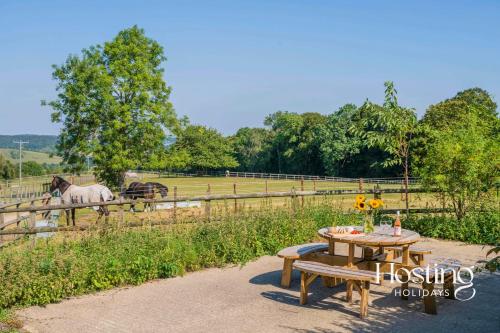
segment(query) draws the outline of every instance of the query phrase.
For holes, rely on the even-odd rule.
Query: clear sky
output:
[[[50,109],[40,107],[40,99],[52,99],[55,95],[55,85],[51,78],[51,64],[62,64],[69,53],[79,53],[81,49],[110,39],[120,30],[136,24],[145,29],[147,35],[157,40],[164,46],[167,57],[165,79],[173,89],[171,99],[178,114],[188,116],[193,123],[206,124],[229,135],[242,126],[261,126],[265,116],[278,110],[330,113],[347,102],[361,104],[366,98],[379,103],[383,97],[383,81],[393,80],[398,90],[401,104],[415,108],[421,116],[428,105],[454,95],[457,91],[476,86],[487,89],[499,103],[500,87],[500,1],[401,1],[197,1],[18,1],[0,0],[0,134],[18,134],[23,133],[58,134],[58,126],[50,122]]]

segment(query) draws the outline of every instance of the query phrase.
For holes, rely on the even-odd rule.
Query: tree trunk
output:
[[[405,201],[407,218],[409,218],[409,206],[408,187],[409,177],[408,172],[409,174],[408,165],[408,154],[406,154],[405,157],[404,169],[405,187]]]
[[[120,172],[119,179],[119,192],[120,194],[125,191],[126,188],[125,187],[126,172],[124,171],[125,172]]]

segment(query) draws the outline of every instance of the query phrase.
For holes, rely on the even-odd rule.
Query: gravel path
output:
[[[299,306],[298,275],[295,271],[291,289],[284,289],[279,286],[282,261],[275,257],[265,257],[241,267],[232,267],[221,269],[211,269],[188,274],[183,277],[154,281],[137,287],[121,288],[71,299],[44,307],[33,307],[20,310],[18,314],[25,324],[24,329],[31,332],[304,332],[322,333],[337,332],[427,332],[442,331],[465,332],[500,332],[500,274],[479,273],[474,278],[475,298],[466,302],[438,298],[438,316],[424,314],[422,302],[418,297],[411,297],[409,301],[404,301],[394,295],[394,291],[390,284],[372,287],[368,320],[362,321],[358,319],[359,307],[357,295],[353,305],[349,305],[344,301],[345,287],[341,285],[331,289],[323,287],[317,280],[311,288],[310,303],[306,306]],[[431,247],[437,256],[450,256],[462,260],[463,264],[471,265],[484,257],[486,250],[480,246],[428,239],[418,245]]]

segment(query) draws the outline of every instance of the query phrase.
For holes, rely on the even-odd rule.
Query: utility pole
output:
[[[13,141],[14,143],[19,144],[19,187],[21,187],[22,183],[22,145],[30,142],[26,141],[18,140],[20,141]]]

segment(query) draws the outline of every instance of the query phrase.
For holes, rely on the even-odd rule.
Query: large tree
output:
[[[318,113],[308,113],[300,114],[283,111],[279,111],[266,117],[265,121],[265,125],[269,126],[272,132],[272,145],[271,166],[274,166],[273,170],[282,173],[293,173],[317,175],[323,174],[324,170],[321,158],[320,144],[321,144],[320,130],[322,126],[326,121],[326,117]]]
[[[441,131],[434,138],[427,149],[427,153],[417,171],[420,176],[425,187],[433,189],[437,189],[447,197],[452,204],[457,218],[461,219],[468,211],[480,202],[483,197],[488,195],[489,191],[493,186],[495,179],[499,176],[500,156],[499,135],[485,135],[481,119],[474,113],[470,113],[464,116],[463,121],[454,123],[447,130]]]
[[[352,132],[365,139],[368,147],[378,147],[388,153],[387,158],[383,161],[383,165],[389,167],[396,165],[402,166],[405,180],[406,208],[407,214],[409,214],[408,189],[408,182],[410,167],[410,152],[411,142],[419,132],[417,117],[414,109],[406,108],[399,105],[397,98],[397,93],[392,82],[385,82],[385,97],[384,104],[380,107],[368,101],[365,104],[368,114],[366,117],[361,117],[358,126],[351,127]]]
[[[148,162],[156,159],[155,156],[162,153],[164,149],[165,132],[176,128],[177,123],[175,113],[169,99],[171,89],[166,84],[163,78],[164,71],[161,65],[166,60],[162,46],[145,35],[144,30],[134,26],[119,32],[112,41],[83,50],[80,56],[70,55],[63,65],[54,67],[53,77],[57,82],[57,99],[49,103],[53,110],[52,121],[63,124],[57,147],[70,171],[78,172],[84,169],[87,157],[92,156],[98,178],[113,186],[123,185],[125,172],[129,169],[148,166]]]
[[[470,119],[469,115],[474,115],[477,120],[477,125],[491,133],[497,131],[498,121],[497,106],[487,91],[480,88],[471,88],[457,93],[453,98],[447,99],[436,104],[429,106],[421,122],[434,130],[440,131],[449,129],[461,124],[465,123]]]
[[[1,154],[0,155],[0,179],[10,179],[15,177],[16,171],[14,165]]]
[[[231,139],[235,152],[235,156],[239,164],[238,170],[252,172],[266,172],[270,157],[271,150],[271,134],[269,130],[262,128],[253,128],[245,127],[239,129],[235,135]]]
[[[365,105],[359,108],[352,104],[346,104],[333,113],[328,116],[326,121],[322,127],[320,133],[322,160],[326,173],[333,176],[356,177],[375,177],[394,176],[398,172],[393,168],[384,168],[379,161],[384,161],[388,154],[377,147],[368,147],[362,137],[354,133],[349,129],[353,126],[357,126],[360,122],[361,117],[366,117],[368,113],[365,109]]]
[[[229,139],[224,137],[214,129],[196,125],[189,125],[180,131],[175,143],[171,148],[171,153],[175,156],[183,156],[189,169],[198,171],[219,170],[229,169],[237,167],[238,163],[234,157],[234,151]]]

